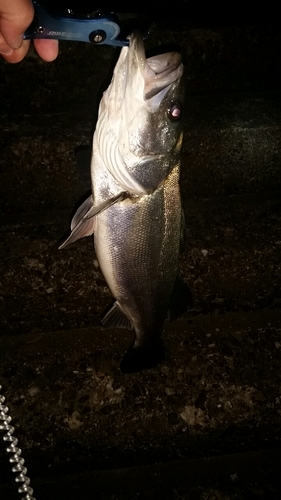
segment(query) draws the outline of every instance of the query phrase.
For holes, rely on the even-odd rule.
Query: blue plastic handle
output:
[[[33,2],[36,14],[35,19],[24,34],[24,39],[51,39],[77,41],[92,43],[98,45],[104,44],[116,46],[128,46],[130,41],[126,39],[122,40],[117,38],[120,32],[120,27],[117,20],[112,15],[95,18],[80,18],[78,19],[71,15],[68,17],[51,16],[37,1]]]

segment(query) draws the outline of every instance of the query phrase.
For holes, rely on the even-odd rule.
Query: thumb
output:
[[[13,49],[17,49],[21,46],[24,32],[33,20],[34,12],[33,6],[31,0],[1,0],[0,7],[0,31],[7,44]]]

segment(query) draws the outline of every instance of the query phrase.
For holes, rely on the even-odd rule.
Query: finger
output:
[[[13,49],[9,46],[0,32],[0,51],[1,55],[8,55],[12,54]]]
[[[17,63],[21,61],[26,55],[26,52],[27,54],[29,48],[30,42],[29,40],[24,40],[20,48],[15,50],[11,49],[10,48],[10,53],[3,54],[2,52],[2,56],[7,62],[12,63]]]
[[[37,39],[35,40],[34,41],[34,45],[36,49],[37,52],[41,58],[48,62],[55,60],[58,54],[58,42],[59,41],[55,40]]]
[[[23,33],[33,20],[34,12],[33,6],[31,0],[1,0],[0,11],[0,30],[7,44],[13,49],[17,49],[21,46],[23,38]]]

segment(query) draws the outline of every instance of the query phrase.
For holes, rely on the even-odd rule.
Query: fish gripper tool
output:
[[[33,0],[35,12],[34,20],[24,33],[24,39],[51,39],[86,42],[96,45],[128,46],[130,41],[126,38],[130,33],[132,29],[139,29],[143,34],[144,39],[149,34],[154,25],[153,20],[144,14],[132,13],[117,13],[113,12],[107,13],[97,10],[89,14],[75,11],[72,9],[65,9],[59,13],[50,10],[37,1]]]

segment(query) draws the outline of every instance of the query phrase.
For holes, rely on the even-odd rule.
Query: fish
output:
[[[129,46],[122,48],[109,86],[103,94],[99,107],[98,117],[92,144],[91,173],[91,185],[92,193],[78,209],[71,222],[71,233],[60,249],[85,236],[94,235],[95,251],[100,268],[115,301],[102,320],[103,327],[134,329],[134,340],[121,361],[120,370],[126,374],[152,368],[163,360],[165,351],[161,337],[166,319],[173,320],[188,309],[192,304],[191,292],[179,273],[179,255],[181,244],[185,237],[185,226],[179,185],[181,152],[183,138],[184,72],[180,53],[175,51],[163,53],[147,58],[141,33],[135,30],[129,37]]]

